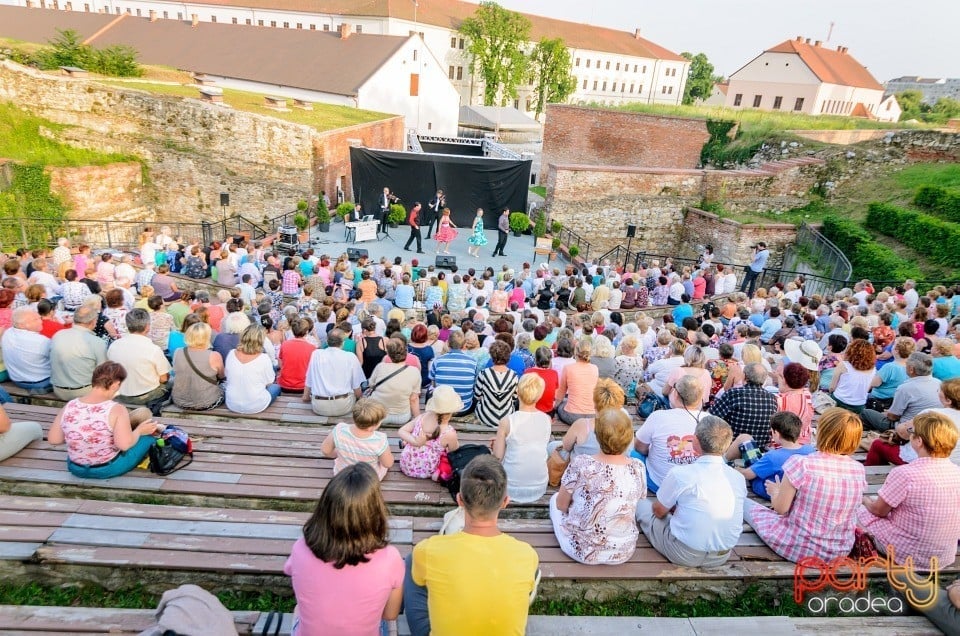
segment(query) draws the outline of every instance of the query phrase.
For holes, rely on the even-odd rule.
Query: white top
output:
[[[742,530],[744,500],[746,496],[745,480],[737,471],[726,465],[719,455],[702,456],[694,464],[673,468],[659,487],[657,498],[666,509],[677,507],[670,519],[671,533],[685,545],[693,550],[714,551],[729,550],[736,545]]]
[[[905,291],[903,296],[906,303],[906,313],[907,315],[911,314],[916,307],[919,302],[919,295],[916,289],[911,288],[911,289]]]
[[[512,501],[519,503],[531,503],[537,501],[546,491],[548,483],[548,473],[546,464],[547,448],[551,433],[551,420],[549,416],[539,411],[527,412],[517,411],[508,416],[510,431],[506,438],[506,446],[502,463],[507,476],[507,492]]]
[[[833,393],[835,398],[851,406],[860,406],[864,404],[871,387],[871,382],[876,372],[874,368],[864,371],[855,370],[848,362],[844,361],[845,371],[841,376]]]
[[[312,396],[333,397],[353,393],[366,380],[360,363],[356,355],[338,348],[316,349],[311,356],[305,380],[305,387],[310,388]]]
[[[60,294],[61,285],[53,275],[45,271],[34,271],[31,275],[28,281],[31,284],[37,284],[45,287],[46,298],[52,298]]]
[[[935,408],[922,411],[921,413],[934,412],[942,414],[951,419],[960,431],[960,411],[950,408]],[[900,447],[900,459],[908,463],[917,459],[918,455],[909,443]],[[949,458],[952,463],[960,466],[960,443],[954,449]]]
[[[715,287],[715,294],[722,294],[733,293],[736,289],[736,282],[737,278],[735,272],[731,272],[721,277],[722,285],[722,292],[719,288],[720,286],[719,282]]]
[[[14,381],[31,383],[45,380],[51,377],[51,369],[50,356],[51,340],[37,332],[12,327],[6,330],[3,334],[1,343],[3,360],[10,377]]]
[[[697,460],[698,454],[694,449],[694,431],[703,411],[699,409],[687,410],[680,408],[655,411],[649,416],[636,432],[636,440],[649,445],[646,467],[649,480],[656,484],[663,483],[671,469],[679,465],[691,464]]]
[[[160,386],[160,376],[169,374],[171,370],[171,365],[161,349],[146,336],[141,334],[127,334],[110,345],[107,352],[107,358],[111,361],[121,364],[127,372],[127,378],[120,384],[119,396],[135,397],[153,390]]]
[[[672,356],[655,361],[648,366],[647,373],[653,375],[653,378],[647,382],[650,389],[659,395],[663,395],[663,390],[668,377],[673,370],[684,365],[684,358],[681,356]]]
[[[272,363],[266,354],[261,354],[254,359],[246,363],[241,363],[236,356],[235,350],[231,350],[225,362],[226,385],[225,394],[225,401],[227,408],[233,412],[247,414],[258,413],[264,410],[270,405],[271,397],[265,386],[274,382],[275,374]]]

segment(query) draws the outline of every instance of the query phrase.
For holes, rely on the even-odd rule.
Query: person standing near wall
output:
[[[762,241],[753,246],[753,257],[750,265],[746,268],[744,278],[741,284],[740,291],[746,293],[752,297],[756,286],[756,280],[763,271],[769,258],[770,254],[765,243]]]

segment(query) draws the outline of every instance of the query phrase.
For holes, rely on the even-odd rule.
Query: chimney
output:
[[[848,51],[848,47],[844,46],[843,45],[841,53],[846,54]]]
[[[811,44],[811,40],[810,38],[806,38],[805,40],[805,44]]]
[[[192,23],[192,27],[196,28],[199,24],[198,14],[191,14]]]
[[[838,53],[839,52],[842,53],[843,51],[842,52],[843,47],[838,45],[836,49]]]
[[[798,43],[803,41],[803,37],[799,35],[797,35],[795,41],[798,42]]]
[[[640,27],[635,29],[634,38],[637,40],[641,39],[641,31]]]
[[[149,13],[149,22],[153,22],[157,21],[157,14],[156,10],[151,9]]]
[[[818,40],[816,40],[814,44],[815,47],[820,47],[822,43],[822,41]]]
[[[352,26],[348,23],[341,23],[339,30],[340,38],[344,40],[348,39],[352,33]]]

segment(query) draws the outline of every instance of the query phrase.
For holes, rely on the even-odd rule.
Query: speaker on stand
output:
[[[445,268],[450,269],[456,266],[456,256],[448,255],[436,255],[435,268]]]
[[[367,249],[353,248],[348,248],[347,253],[349,260],[356,261],[363,257],[364,258],[369,258],[369,254]]]

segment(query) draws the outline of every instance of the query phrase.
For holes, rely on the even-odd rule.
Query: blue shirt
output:
[[[759,329],[764,322],[765,318],[763,314],[759,313],[750,314],[748,319],[750,323],[751,323]]]
[[[808,455],[816,451],[816,447],[808,444],[796,449],[788,449],[782,448],[767,452],[757,462],[749,467],[757,477],[751,481],[751,488],[755,494],[765,499],[771,500],[764,483],[767,479],[773,480],[777,477],[783,478],[783,466],[787,459],[795,454]]]
[[[762,323],[760,327],[761,331],[760,340],[764,343],[768,342],[782,327],[782,321],[778,318],[769,318]]]
[[[454,350],[434,360],[430,367],[429,377],[433,380],[436,385],[447,385],[453,387],[464,403],[464,409],[468,409],[472,406],[474,397],[474,386],[478,372],[477,363],[473,357],[458,350]]]
[[[684,318],[693,316],[693,307],[688,303],[682,303],[674,308],[672,312],[675,324],[681,325]]]
[[[932,376],[940,380],[945,381],[954,378],[960,377],[960,360],[953,356],[937,357],[933,359],[933,367]]]
[[[394,303],[398,308],[405,309],[409,309],[413,307],[415,291],[412,285],[404,285],[402,284],[396,287],[396,291]]]
[[[892,358],[889,363],[884,365],[877,373],[878,377],[882,380],[880,386],[873,388],[870,392],[870,396],[879,399],[888,399],[893,398],[896,390],[900,385],[907,381],[908,377],[904,366],[899,364],[894,364]],[[936,367],[935,361],[933,366]]]
[[[750,265],[751,269],[756,272],[761,272],[765,268],[769,255],[769,251],[765,249],[756,253]]]

